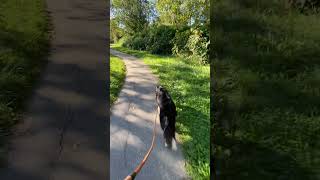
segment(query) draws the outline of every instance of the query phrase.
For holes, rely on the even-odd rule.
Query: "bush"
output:
[[[198,60],[203,63],[207,63],[208,62],[209,54],[209,46],[210,42],[209,39],[202,30],[198,29],[193,29],[192,32],[191,36],[190,36],[186,45],[186,46],[190,51],[192,53],[190,57]]]
[[[313,12],[319,12],[320,8],[320,4],[319,0],[302,0],[304,1],[298,0],[289,0],[289,3],[294,7],[298,9],[302,12],[305,13],[310,12],[308,13]]]
[[[201,62],[202,63],[206,63],[208,62],[209,54],[209,46],[210,42],[209,40],[208,33],[205,31],[199,28],[189,29],[191,28],[184,28],[176,31],[175,36],[172,41],[173,45],[172,52],[175,55],[192,58],[197,60]]]
[[[146,50],[149,51],[154,54],[171,54],[172,52],[172,46],[173,48],[172,39],[173,39],[175,34],[175,30],[174,28],[170,26],[162,25],[159,26],[155,25],[156,26],[152,26],[148,31],[148,40]]]
[[[1,136],[6,135],[9,133],[9,128],[13,125],[15,118],[15,113],[14,115],[13,109],[2,103],[0,103],[0,134],[0,138],[2,138]]]
[[[135,50],[146,50],[154,54],[171,54],[172,44],[171,40],[173,39],[175,33],[175,29],[169,26],[161,25],[159,26],[155,25],[151,27],[146,29],[139,33],[134,34],[136,35],[131,36],[125,41],[124,46]]]
[[[214,77],[211,82],[214,86],[213,93],[214,125],[215,147],[216,169],[219,173],[217,179],[293,179],[318,179],[320,163],[318,151],[319,147],[319,124],[320,90],[319,64],[320,37],[318,31],[320,26],[318,14],[307,16],[296,11],[278,11],[285,5],[277,1],[221,0],[215,4],[213,13],[216,18],[214,32],[214,46],[215,59],[212,60]]]
[[[148,51],[153,54],[157,54],[168,55],[172,54],[185,57],[191,58],[196,60],[202,63],[207,63],[209,56],[209,44],[210,44],[208,32],[203,28],[198,28],[190,29],[190,27],[185,27],[178,29],[172,26],[162,25],[152,25],[152,26],[127,38],[122,46],[135,50],[144,50]]]
[[[146,50],[146,46],[147,40],[143,35],[145,33],[139,33],[133,36],[128,37],[125,41],[123,45],[125,46],[123,47],[127,47],[135,50]]]
[[[119,41],[118,40],[122,38],[124,34],[124,30],[119,27],[118,23],[114,20],[112,20],[114,19],[110,20],[110,39],[111,43],[115,43]]]
[[[172,52],[174,55],[181,56],[187,56],[191,54],[190,50],[189,49],[186,45],[188,41],[191,34],[191,31],[189,27],[187,27],[176,31],[175,36],[172,40],[173,45]]]

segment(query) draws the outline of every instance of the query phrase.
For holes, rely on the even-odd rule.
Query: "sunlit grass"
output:
[[[125,71],[125,66],[123,61],[119,58],[111,55],[110,58],[110,93],[111,105],[115,102],[121,89],[124,82],[125,76],[126,76]]]

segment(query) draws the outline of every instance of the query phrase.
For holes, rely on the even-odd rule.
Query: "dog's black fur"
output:
[[[177,113],[176,111],[176,107],[171,97],[168,92],[165,88],[161,86],[157,86],[156,89],[156,100],[158,105],[160,109],[160,116],[159,114],[160,119],[160,123],[161,127],[164,132],[164,136],[166,143],[169,147],[172,147],[172,140],[176,141],[175,140],[175,126]]]

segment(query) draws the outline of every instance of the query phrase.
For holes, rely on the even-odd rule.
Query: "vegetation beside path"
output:
[[[254,180],[259,179],[270,180],[291,179],[296,180],[301,179],[305,180],[309,179],[313,180],[320,179],[320,55],[320,13],[313,8],[308,12],[304,12],[284,3],[290,1],[266,0],[255,1],[245,0],[217,0],[213,6],[213,32],[213,53],[216,57],[213,61],[213,73],[212,84],[216,83],[212,103],[215,127],[214,131],[215,135],[214,141],[217,152],[214,156],[216,161],[215,169],[220,173],[216,179]]]
[[[124,82],[124,81],[126,74],[125,65],[123,61],[119,58],[115,56],[111,55],[110,58],[110,96],[111,104],[110,102],[111,106],[116,100]]]
[[[168,89],[176,104],[178,113],[177,120],[177,133],[179,134],[178,138],[181,142],[183,146],[183,150],[187,164],[186,168],[189,175],[194,179],[209,179],[210,175],[209,170],[209,141],[210,128],[209,115],[210,91],[209,87],[210,83],[210,70],[209,65],[205,65],[201,64],[197,61],[193,61],[173,56],[163,56],[151,54],[145,51],[132,50],[122,47],[119,43],[111,46],[113,49],[130,54],[142,59],[145,63],[149,65],[154,73],[159,76],[160,83]]]
[[[0,7],[0,161],[0,165],[4,164],[7,154],[6,141],[10,132],[11,127],[16,123],[22,111],[25,103],[36,79],[43,68],[45,63],[49,45],[49,25],[48,17],[46,13],[44,0],[27,0],[23,1],[19,0],[1,0]]]

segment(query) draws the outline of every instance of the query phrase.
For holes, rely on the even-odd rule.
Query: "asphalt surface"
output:
[[[110,180],[121,180],[133,171],[143,158],[151,143],[152,139],[154,118],[157,114],[157,110],[155,98],[155,87],[158,82],[157,78],[153,75],[148,67],[140,60],[134,57],[111,49],[110,53],[123,59],[125,63],[127,72],[125,82],[117,100],[111,110],[110,127]],[[185,163],[181,150],[181,146],[177,145],[179,150],[175,151],[165,148],[162,132],[158,118],[157,123],[157,135],[155,147],[144,167],[135,179],[142,180],[178,180],[187,179],[184,167]]]
[[[109,98],[106,79],[110,79],[106,76],[109,69],[107,59],[109,53],[107,48],[109,35],[107,34],[109,3],[103,0],[47,0],[47,5],[53,21],[54,30],[51,53],[47,67],[31,98],[26,112],[21,122],[16,128],[10,144],[10,151],[7,168],[0,170],[0,180],[104,180],[109,179],[109,139],[108,102]]]

